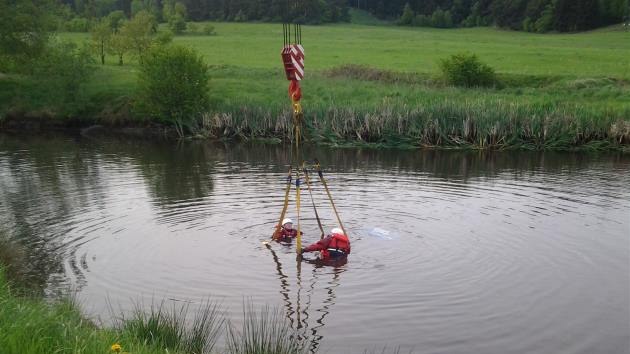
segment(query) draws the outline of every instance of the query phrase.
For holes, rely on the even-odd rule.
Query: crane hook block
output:
[[[304,48],[299,44],[292,44],[284,46],[284,47],[281,53],[282,58],[286,74],[287,80],[294,81],[299,81],[303,79],[304,75]]]

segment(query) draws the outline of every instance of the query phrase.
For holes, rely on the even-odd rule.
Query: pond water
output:
[[[87,314],[106,323],[110,320],[109,305],[126,310],[141,301],[188,302],[193,308],[209,298],[220,302],[226,316],[237,325],[242,318],[243,302],[277,307],[297,331],[312,338],[312,349],[325,353],[354,353],[400,347],[402,352],[433,353],[624,353],[630,352],[630,156],[619,154],[362,150],[358,149],[307,149],[304,155],[320,159],[353,247],[346,264],[336,267],[297,263],[293,247],[273,243],[270,250],[260,243],[270,236],[281,209],[290,149],[282,146],[198,142],[176,143],[102,137],[60,136],[34,137],[0,135],[0,224],[26,252],[29,282],[42,287],[50,296],[75,290]],[[320,236],[307,193],[302,196],[304,243],[316,241]],[[321,184],[314,184],[314,198],[326,229],[337,226]],[[297,216],[292,198],[289,217]]]

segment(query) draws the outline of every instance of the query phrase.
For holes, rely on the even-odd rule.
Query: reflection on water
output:
[[[193,307],[211,295],[221,301],[230,320],[238,326],[244,298],[282,308],[293,329],[310,340],[311,352],[344,353],[400,346],[421,353],[538,353],[621,353],[629,351],[630,315],[630,245],[630,157],[621,154],[413,151],[345,149],[306,149],[305,155],[320,159],[354,248],[346,263],[331,267],[296,261],[293,247],[274,243],[268,248],[261,244],[271,233],[281,207],[289,152],[285,147],[250,144],[229,145],[204,142],[173,143],[65,136],[31,137],[0,135],[0,224],[25,251],[29,285],[53,295],[74,287],[87,312],[107,322],[108,301],[125,309],[141,298],[190,301]],[[320,183],[313,184],[314,199],[326,230],[337,225]],[[302,211],[306,244],[318,240],[320,232],[307,200]],[[288,215],[296,215],[294,200]]]
[[[302,260],[296,262],[295,304],[293,304],[290,284],[291,280],[283,271],[283,266],[281,261],[276,252],[270,245],[266,245],[270,252],[275,263],[278,277],[280,281],[280,293],[284,302],[285,314],[289,322],[291,327],[299,336],[310,344],[309,352],[316,353],[324,336],[317,331],[325,324],[324,319],[330,312],[331,308],[335,303],[335,288],[340,285],[340,275],[346,270],[342,266],[345,264],[325,264],[314,260],[305,262],[312,264],[312,273],[307,285],[302,283]],[[311,309],[313,295],[319,278],[316,270],[325,266],[330,266],[332,274],[330,281],[326,282],[323,288],[327,295],[320,305]],[[313,320],[310,319],[310,313],[313,313]]]

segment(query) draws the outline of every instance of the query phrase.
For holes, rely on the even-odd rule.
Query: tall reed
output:
[[[354,108],[316,106],[308,107],[304,122],[307,132],[307,139],[326,144],[352,144],[382,146],[432,147],[488,149],[502,149],[517,148],[538,150],[580,148],[595,149],[626,148],[630,145],[630,110],[618,111],[602,109],[590,109],[584,106],[570,106],[548,102],[523,104],[499,100],[450,101],[446,99],[434,99],[415,106],[390,106],[386,104],[372,107]],[[241,107],[219,113],[207,113],[200,125],[200,131],[207,135],[220,138],[275,138],[285,140],[292,140],[292,122],[290,110],[277,107],[268,109]]]
[[[265,307],[259,311],[256,311],[251,304],[244,304],[243,321],[242,329],[239,331],[232,325],[228,325],[227,347],[229,354],[295,354],[306,353],[308,350],[308,339],[302,336],[292,329],[289,325],[279,309],[272,310],[268,307]]]
[[[195,354],[210,353],[213,349],[221,332],[224,320],[216,303],[208,302],[203,302],[192,318],[189,314],[189,305],[173,305],[171,309],[166,308],[164,302],[151,305],[147,312],[141,305],[137,304],[130,318],[121,318],[116,325],[118,331],[127,335],[134,340],[165,350]]]

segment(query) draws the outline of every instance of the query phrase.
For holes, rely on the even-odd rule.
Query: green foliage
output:
[[[205,24],[203,27],[203,34],[208,35],[216,35],[215,27],[213,25],[209,24]]]
[[[168,26],[171,31],[176,35],[182,34],[186,30],[187,26],[187,24],[184,18],[179,14],[174,14],[169,18],[168,22]]]
[[[433,14],[431,17],[431,23],[433,27],[440,28],[451,28],[454,26],[452,18],[450,11],[442,11],[441,9],[437,9]]]
[[[142,61],[145,54],[151,46],[153,41],[152,36],[156,31],[157,27],[156,21],[153,15],[143,9],[135,15],[132,19],[123,24],[122,28],[120,30],[120,34],[125,37],[129,47],[139,60]]]
[[[51,13],[52,3],[47,0],[20,0],[10,1],[2,0],[0,3],[0,57],[5,56],[10,56],[14,59],[19,60],[23,59],[28,60],[33,57],[40,55],[45,48],[50,35],[50,31],[55,27],[55,23]]]
[[[182,17],[185,20],[187,17],[187,10],[186,6],[182,3],[180,2],[176,2],[173,7],[173,9],[174,15],[178,15]]]
[[[415,17],[415,14],[411,7],[409,3],[406,3],[401,16],[398,22],[399,25],[411,25]]]
[[[240,331],[233,326],[229,326],[228,337],[228,352],[231,354],[265,354],[269,353],[278,354],[294,354],[307,353],[309,348],[307,340],[294,331],[285,320],[281,312],[277,310],[273,311],[266,307],[257,313],[250,304],[245,306],[243,326]]]
[[[534,22],[533,29],[531,29],[539,33],[545,33],[552,30],[553,26],[554,16],[554,9],[553,4],[548,4],[542,12],[540,18]]]
[[[555,0],[554,7],[554,29],[561,31],[579,31],[593,28],[599,24],[599,20],[600,18],[598,0]]]
[[[215,345],[220,333],[224,321],[220,314],[218,306],[210,302],[205,302],[192,318],[189,314],[189,305],[178,306],[174,305],[170,311],[164,307],[164,303],[157,305],[151,305],[150,309],[146,311],[137,305],[130,318],[123,318],[117,325],[119,332],[126,333],[133,340],[140,343],[146,343],[153,347],[167,352],[196,353],[210,353]]]
[[[93,60],[87,47],[78,48],[75,44],[66,42],[53,42],[47,48],[44,54],[31,63],[32,71],[32,77],[37,83],[38,90],[42,92],[57,104],[54,105],[62,111],[72,114],[74,110],[79,108],[81,102],[85,97],[81,89],[89,80],[93,71]]]
[[[240,10],[234,15],[233,20],[235,22],[246,22],[248,19],[247,15],[244,11]]]
[[[93,50],[100,57],[102,65],[105,65],[105,56],[110,45],[110,40],[113,34],[111,26],[111,22],[106,18],[99,21],[92,29],[91,34],[91,41],[90,43]]]
[[[62,27],[63,30],[69,32],[81,32],[85,33],[90,31],[90,22],[88,19],[84,18],[80,18],[76,17],[64,23]]]
[[[610,141],[609,146],[620,146],[615,141],[630,141],[623,136],[630,112],[628,81],[630,77],[628,33],[614,29],[570,35],[544,35],[508,32],[489,28],[458,29],[446,31],[431,29],[402,30],[395,26],[371,28],[369,37],[364,26],[318,26],[318,35],[311,37],[309,47],[318,47],[318,51],[336,53],[311,62],[304,85],[306,121],[327,122],[326,129],[318,127],[312,137],[327,136],[326,141],[357,141],[357,133],[376,144],[389,144],[398,133],[397,118],[423,126],[445,114],[454,114],[458,119],[469,116],[490,132],[493,123],[499,124],[509,117],[525,122],[541,115],[548,117],[550,124],[559,119],[592,132],[581,138],[567,130],[561,134],[574,137],[564,146],[596,139]],[[252,136],[281,137],[290,135],[290,113],[287,109],[286,83],[278,78],[277,53],[268,50],[277,40],[274,24],[241,24],[221,22],[213,24],[221,35],[213,38],[190,36],[175,38],[176,43],[195,48],[211,66],[212,88],[209,92],[212,110],[196,123],[207,125],[214,136]],[[461,50],[474,52],[497,71],[500,83],[496,88],[474,89],[445,86],[434,78],[439,74],[439,59]],[[127,66],[105,65],[85,88],[86,94],[104,97],[102,108],[123,101],[136,93],[137,62],[131,58]],[[11,102],[6,97],[18,97],[26,111],[46,106],[48,102],[26,90],[15,91],[18,79],[9,77],[0,81],[0,101]],[[341,65],[349,60],[369,68],[356,74]],[[444,124],[438,132],[449,135],[449,124],[465,129],[460,121],[439,120]],[[419,133],[404,129],[400,135],[418,145]],[[87,38],[86,34],[61,34],[79,43]],[[252,55],[242,56],[242,47],[233,45],[235,40],[247,47]],[[422,140],[428,144],[444,145],[447,139]],[[519,125],[505,130],[506,134],[518,134]],[[340,68],[334,77],[326,74],[333,68]],[[599,84],[601,78],[610,78],[611,82]],[[514,36],[518,36],[520,45],[514,46]],[[479,144],[471,136],[467,144]],[[343,36],[344,41],[330,41]],[[345,122],[352,122],[352,126],[344,127]]]
[[[128,53],[132,47],[129,37],[122,31],[117,33],[112,34],[109,40],[109,44],[107,47],[107,52],[118,57],[118,65],[122,66],[124,63],[124,55]]]
[[[126,17],[123,11],[117,10],[119,11],[114,11],[110,13],[107,17],[107,20],[109,24],[109,26],[112,32],[117,33],[120,29],[124,23],[126,19]]]
[[[528,32],[532,32],[535,30],[535,26],[533,22],[530,17],[526,17],[522,24],[522,30]]]
[[[183,136],[186,130],[191,130],[194,123],[201,113],[208,109],[209,100],[208,95],[208,85],[209,75],[207,66],[197,52],[188,48],[177,46],[167,46],[154,49],[147,57],[140,69],[138,106],[140,110],[160,120],[174,125],[179,135]]]
[[[422,15],[424,14],[418,14],[414,19],[413,24],[414,26],[421,27],[432,27],[433,25],[432,21],[430,16]]]
[[[146,9],[142,0],[132,0],[131,3],[130,7],[131,9],[131,15],[134,16],[141,11],[147,10]]]
[[[160,30],[156,35],[154,39],[157,44],[160,45],[165,45],[171,43],[173,39],[174,35],[170,30]]]
[[[146,313],[138,307],[127,319],[123,313],[114,328],[99,328],[83,316],[77,303],[73,299],[47,300],[30,297],[20,297],[10,285],[5,275],[5,269],[0,263],[0,347],[2,353],[13,354],[75,354],[114,353],[110,348],[116,343],[120,345],[123,353],[144,354],[169,353],[176,354],[199,354],[212,352],[224,326],[225,320],[218,306],[211,302],[205,302],[190,316],[188,305],[180,306],[175,305],[169,310],[162,305],[151,307]],[[284,317],[274,317],[275,323],[270,323],[272,329],[286,327]],[[287,348],[286,343],[291,341],[280,337],[274,348]],[[294,352],[276,352],[280,353],[296,353]]]
[[[453,55],[446,59],[440,60],[440,68],[445,79],[451,84],[456,86],[471,87],[487,87],[495,85],[496,81],[496,76],[494,70],[489,66],[481,62],[475,54],[463,53]]]
[[[191,35],[203,35],[207,36],[216,35],[215,28],[214,26],[208,23],[204,24],[197,23],[193,22],[189,22],[188,24],[187,22],[186,34]]]

